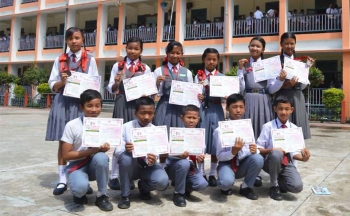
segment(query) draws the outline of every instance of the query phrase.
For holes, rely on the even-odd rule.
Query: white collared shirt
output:
[[[210,72],[206,69],[204,70],[206,75],[206,79],[208,79],[209,73],[212,73],[211,77],[212,75],[213,77],[216,71],[216,69],[215,69],[211,72]],[[195,76],[194,83],[199,83],[200,81],[198,78],[198,74]]]
[[[333,14],[334,12],[333,8],[329,8],[331,7],[327,8],[326,13],[327,14]]]
[[[254,18],[256,19],[260,19],[264,16],[262,12],[259,10],[257,10],[254,14]]]

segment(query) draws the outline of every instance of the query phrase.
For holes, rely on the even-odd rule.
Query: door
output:
[[[60,35],[64,35],[65,29],[65,24],[63,23],[62,22],[59,26],[59,33]]]
[[[88,21],[85,21],[85,32],[90,33],[94,32],[94,31],[97,27],[97,20],[92,20]]]
[[[329,4],[332,4],[333,6],[334,8],[334,6],[337,2],[337,0],[317,0],[313,1],[315,2],[315,9],[317,14],[326,14],[326,10],[329,6]]]
[[[239,14],[239,5],[235,5],[234,8],[234,20],[238,20]],[[222,21],[224,21],[225,12],[225,8],[223,7],[221,7],[221,13]]]
[[[191,23],[190,21],[191,25],[193,23],[193,19],[196,18],[201,23],[206,23],[207,21],[207,9],[193,9],[195,10],[191,10]]]
[[[276,2],[266,2],[265,5],[265,12],[266,12],[271,9],[275,9],[279,11],[279,1],[274,1]],[[261,11],[264,13],[264,12],[262,9]]]

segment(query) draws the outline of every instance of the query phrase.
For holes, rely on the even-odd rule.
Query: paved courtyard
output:
[[[222,196],[218,188],[208,188],[202,192],[194,192],[192,198],[188,200],[186,208],[175,207],[172,202],[173,187],[169,187],[165,192],[153,192],[153,200],[144,202],[137,198],[138,190],[133,190],[131,196],[131,208],[127,210],[118,210],[117,203],[120,197],[120,191],[108,190],[108,194],[114,206],[113,212],[101,212],[94,204],[96,193],[96,183],[92,181],[91,185],[95,191],[94,195],[88,195],[89,203],[83,207],[74,204],[69,189],[62,196],[53,196],[52,191],[57,183],[57,167],[56,163],[57,142],[44,142],[48,110],[15,108],[9,107],[0,107],[0,215],[135,215],[261,215],[350,215],[350,129],[349,125],[338,126],[321,124],[311,128],[312,139],[306,141],[306,145],[310,150],[312,156],[307,164],[300,162],[298,167],[304,183],[304,190],[298,194],[284,194],[285,200],[280,202],[270,199],[268,195],[268,176],[262,171],[263,186],[255,189],[260,199],[256,201],[252,201],[240,196],[237,189],[243,180],[238,180],[233,187],[234,194],[228,197]],[[311,190],[311,186],[323,186],[328,188],[332,194],[328,196],[315,196]],[[100,117],[110,117],[112,113],[102,113]],[[206,168],[208,169],[209,158],[207,158]]]

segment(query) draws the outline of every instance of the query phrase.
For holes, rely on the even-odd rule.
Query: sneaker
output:
[[[91,195],[89,194],[93,194],[93,189],[89,186],[88,190],[86,194]]]
[[[120,190],[120,183],[118,178],[112,178],[114,179],[110,179],[108,183],[109,188],[112,190]]]
[[[262,180],[261,176],[257,176],[254,183],[254,187],[261,187],[262,185]]]
[[[76,204],[83,205],[88,203],[88,201],[86,195],[85,195],[81,197],[80,198],[75,196],[73,196],[73,202]]]
[[[125,197],[121,196],[121,198],[118,203],[118,208],[123,209],[128,209],[130,206],[130,201],[129,197]]]
[[[113,206],[106,195],[101,195],[100,197],[96,197],[95,205],[99,207],[100,210],[105,211],[111,211],[113,210]]]
[[[186,207],[186,203],[185,196],[184,194],[177,193],[175,194],[174,192],[173,201],[174,205],[175,205],[179,207]]]
[[[279,201],[283,200],[283,198],[281,194],[280,190],[278,186],[273,186],[275,187],[270,187],[269,194],[270,198],[271,198],[275,200]]]
[[[142,200],[149,200],[153,197],[150,196],[150,192],[144,192],[142,186],[142,180],[139,180],[138,183],[139,193],[140,191],[139,196],[139,198]]]
[[[243,189],[243,188],[240,187],[239,194],[246,197],[248,199],[253,200],[257,200],[258,198],[258,197],[251,188],[247,187]]]
[[[64,193],[67,189],[67,185],[64,183],[58,183],[56,187],[53,191],[53,195],[60,195]],[[60,186],[61,184],[65,186],[62,188],[58,188],[59,184]]]
[[[216,180],[215,176],[209,176],[208,185],[211,187],[216,187],[217,185],[217,178]]]
[[[224,190],[220,190],[223,195],[227,195],[228,197],[228,195],[232,195],[232,190],[230,189],[225,191]]]

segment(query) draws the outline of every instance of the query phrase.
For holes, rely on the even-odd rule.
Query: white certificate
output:
[[[191,104],[200,107],[200,102],[198,98],[198,94],[203,94],[203,85],[194,83],[177,81],[176,80],[172,80],[171,90],[170,94],[169,103],[172,104],[180,105],[185,106]]]
[[[284,60],[284,69],[287,73],[287,79],[292,79],[294,75],[295,76],[300,80],[297,80],[301,83],[305,84],[309,84],[309,78],[308,80],[309,72],[309,68],[308,64],[300,61],[298,61],[288,58],[285,57]]]
[[[273,147],[274,148],[282,148],[284,151],[289,152],[296,152],[301,151],[304,147],[305,149],[305,145],[302,128],[298,127],[299,128],[292,128],[276,129],[272,129],[271,132]]]
[[[167,127],[165,126],[157,126],[155,127],[151,127],[135,128],[131,129],[132,138],[132,142],[134,146],[133,155],[134,158],[145,156],[149,153],[157,155],[162,154],[166,154],[169,152],[168,149],[168,144]]]
[[[101,76],[90,76],[89,74],[78,72],[71,71],[72,73],[70,77],[68,77],[68,79],[64,89],[63,95],[76,98],[80,98],[81,92],[82,94],[85,90],[90,89],[100,91]]]
[[[204,154],[205,144],[205,129],[203,128],[172,128],[171,126],[170,131],[170,136],[169,140],[170,150],[169,154],[174,155],[181,155],[183,152],[188,151],[190,155],[195,155]]]
[[[211,76],[210,79],[210,96],[213,97],[225,97],[230,96],[230,95],[235,93],[239,93],[240,88],[239,87],[239,77],[237,76]]]
[[[221,134],[221,143],[223,148],[226,147],[231,147],[235,145],[235,141],[237,137],[242,138],[245,144],[251,144],[255,142],[255,139],[251,121],[251,119],[243,119],[241,120],[220,121],[219,122],[219,126]]]
[[[252,65],[254,78],[255,82],[258,82],[270,79],[274,79],[279,76],[280,71],[281,73],[282,68],[280,58],[280,56],[273,56],[275,57],[268,58],[258,62],[253,62]]]
[[[85,117],[83,121],[83,127],[82,146],[87,147],[98,147],[102,145],[107,142],[112,146],[119,146],[121,143],[121,134],[123,122],[123,119],[109,118],[97,118]]]
[[[147,73],[142,75],[131,78],[125,79],[123,81],[126,98],[127,101],[131,101],[139,98],[144,95],[148,96],[151,95],[155,94],[158,92],[154,78],[154,77],[153,73]]]

